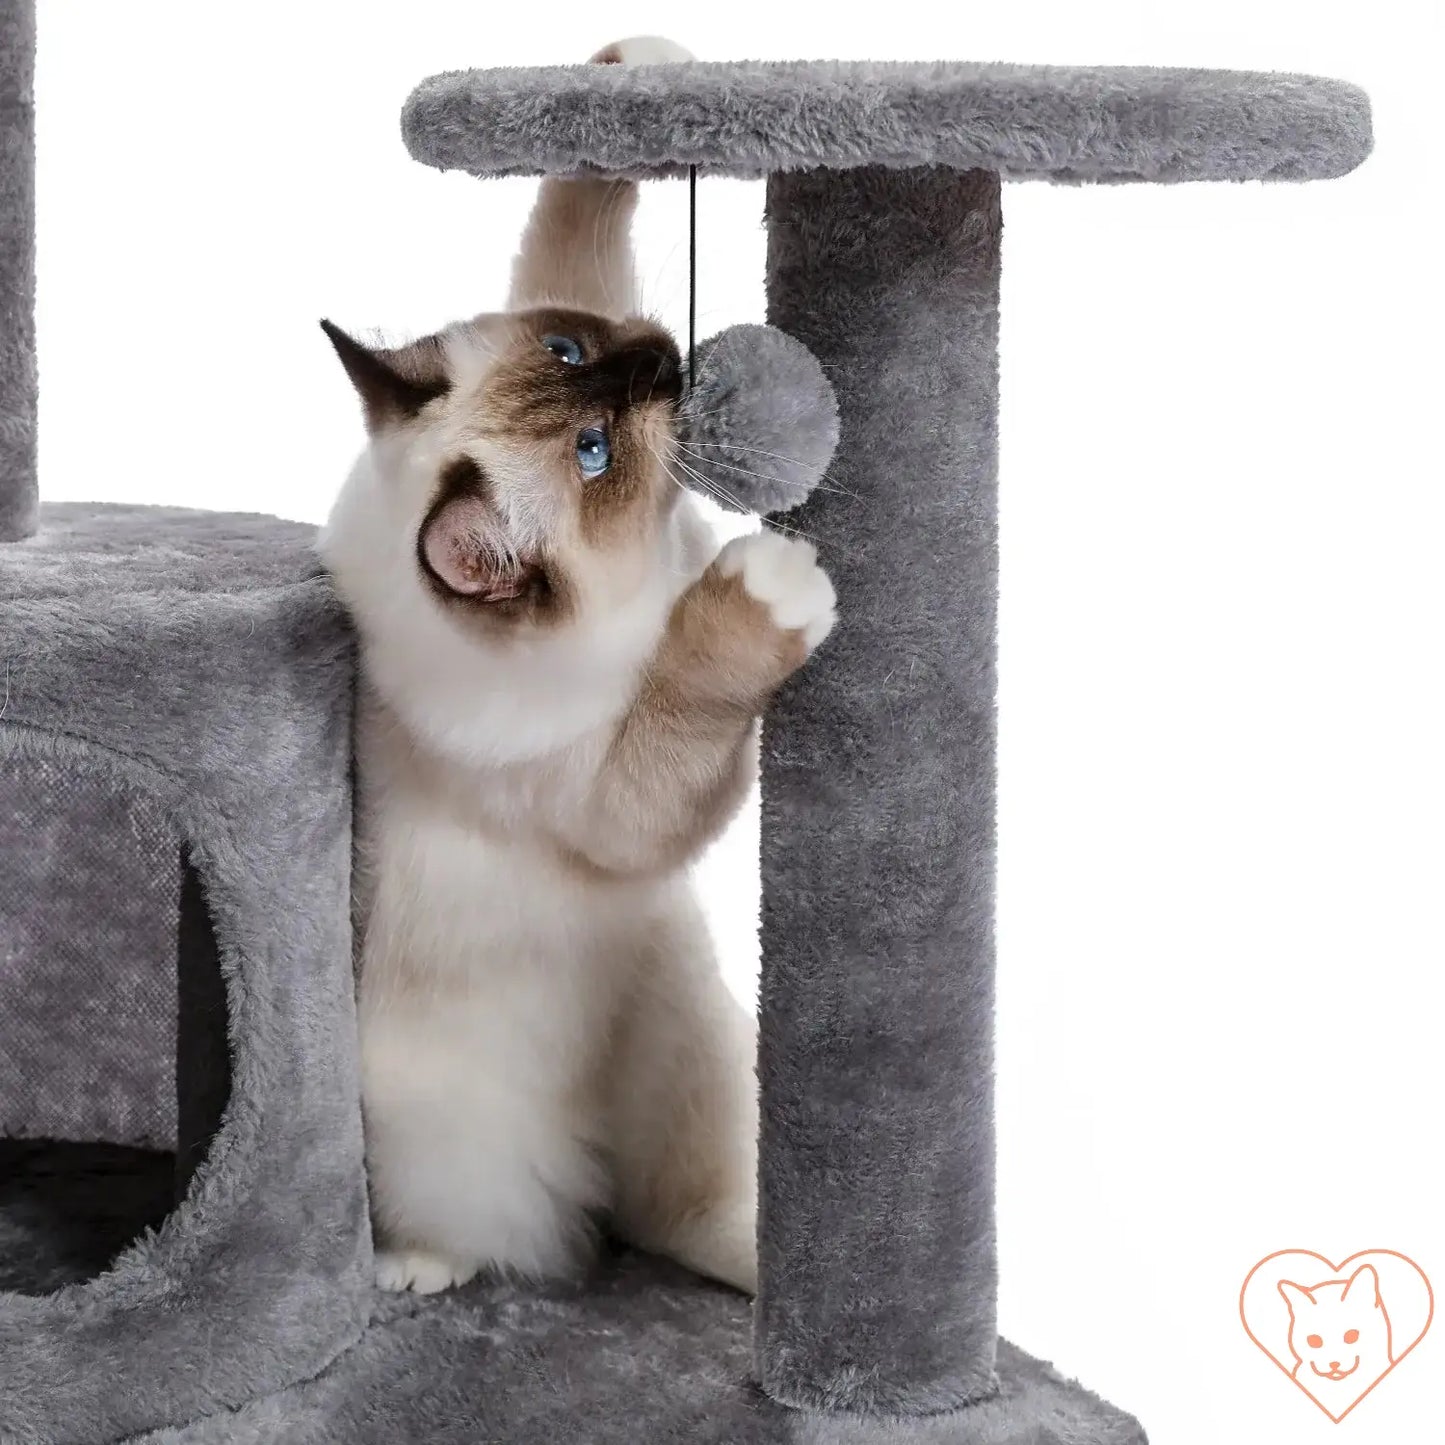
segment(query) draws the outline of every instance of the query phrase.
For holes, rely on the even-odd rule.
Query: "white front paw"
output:
[[[717,565],[724,576],[740,576],[747,594],[767,607],[775,626],[784,631],[800,631],[810,652],[829,634],[836,620],[836,593],[828,575],[817,562],[816,549],[810,542],[766,530],[730,540],[718,555]]]
[[[431,1294],[465,1283],[476,1274],[476,1266],[469,1267],[428,1251],[418,1250],[377,1250],[375,1260],[377,1285],[384,1290],[399,1292],[408,1290],[418,1294]]]

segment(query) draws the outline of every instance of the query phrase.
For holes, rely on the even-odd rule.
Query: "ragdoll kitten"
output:
[[[544,1276],[576,1264],[603,1212],[628,1239],[749,1292],[755,1288],[756,1126],[753,1022],[724,987],[684,868],[731,817],[754,775],[756,719],[772,694],[834,624],[834,591],[807,544],[772,534],[743,537],[721,549],[668,465],[683,377],[675,341],[633,311],[630,182],[545,180],[516,261],[508,312],[480,316],[398,349],[372,350],[327,326],[363,404],[370,438],[324,529],[321,550],[360,632],[362,685],[358,724],[359,1008],[367,1153],[382,1286],[428,1293],[466,1280],[483,1267]],[[601,59],[676,58],[665,42],[625,42]]]
[[[1290,1310],[1288,1346],[1296,1361],[1292,1375],[1332,1416],[1339,1417],[1393,1365],[1393,1352],[1390,1320],[1381,1296],[1379,1276],[1373,1266],[1362,1265],[1347,1279],[1336,1279],[1308,1287],[1284,1280],[1277,1285]]]

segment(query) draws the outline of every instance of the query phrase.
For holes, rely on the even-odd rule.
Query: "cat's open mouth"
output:
[[[1337,1366],[1332,1369],[1322,1371],[1311,1362],[1311,1368],[1316,1375],[1322,1378],[1338,1381],[1346,1378],[1355,1372],[1359,1365],[1359,1357],[1357,1356],[1353,1364],[1347,1369],[1342,1369]]]

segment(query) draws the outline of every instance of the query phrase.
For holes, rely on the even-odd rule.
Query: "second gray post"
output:
[[[18,540],[32,533],[36,522],[36,384],[34,306],[34,229],[35,175],[33,81],[35,0],[0,0],[0,543]]]
[[[806,505],[780,523],[817,541],[823,562],[838,561],[840,625],[770,711],[764,730],[760,1230],[756,1352],[762,1387],[781,1403],[818,1409],[923,1413],[965,1405],[995,1390],[996,1304],[993,1087],[997,340],[1000,223],[999,178],[988,172],[870,168],[778,174],[767,182],[769,320],[807,343],[831,377],[841,408],[841,443],[830,474]]]

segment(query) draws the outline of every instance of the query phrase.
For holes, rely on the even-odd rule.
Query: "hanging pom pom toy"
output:
[[[695,373],[679,410],[680,447],[696,489],[734,511],[767,514],[787,511],[803,503],[827,470],[838,441],[838,412],[833,390],[818,361],[802,343],[771,326],[750,324],[733,326],[696,346]]]

